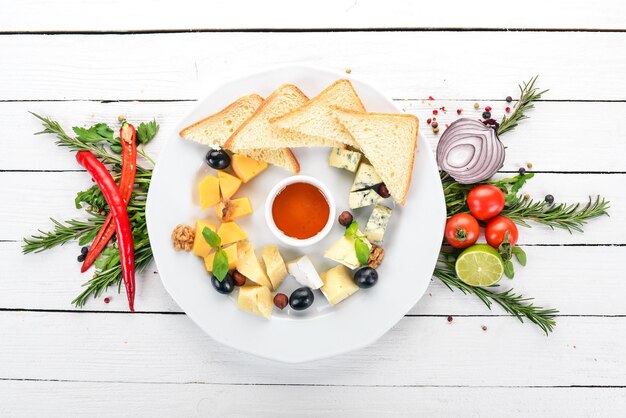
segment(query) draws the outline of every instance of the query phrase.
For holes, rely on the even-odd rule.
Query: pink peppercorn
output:
[[[485,112],[486,111],[490,112],[492,109],[492,107],[490,106],[486,106],[485,108]]]
[[[109,297],[105,297],[104,300],[104,302],[108,304],[108,302],[109,304],[111,299]]]
[[[450,324],[453,320],[453,317],[452,316],[448,316],[447,319],[447,320]]]
[[[426,122],[428,123],[426,124],[431,124],[431,120],[432,122],[431,118],[428,118]]]
[[[430,101],[435,100],[433,97],[434,96],[429,96],[428,99],[428,100],[432,100]]]
[[[435,109],[432,111],[433,115],[438,115],[438,111],[439,110]]]
[[[510,107],[506,107],[505,109],[506,113],[510,113],[511,109]]]
[[[460,108],[456,110],[457,115],[461,115],[462,111],[462,109]]]

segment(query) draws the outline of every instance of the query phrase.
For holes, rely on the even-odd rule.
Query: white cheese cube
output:
[[[333,167],[344,169],[352,172],[356,172],[360,161],[362,157],[362,154],[358,152],[349,150],[342,148],[336,147],[332,148],[329,156],[329,165]]]
[[[355,209],[370,206],[378,203],[384,200],[373,188],[366,190],[351,192],[349,196],[349,209]]]
[[[373,166],[367,163],[362,163],[359,167],[356,174],[351,191],[358,191],[370,188],[383,182],[374,169]]]
[[[367,223],[364,234],[369,241],[377,245],[381,245],[383,241],[383,237],[392,213],[392,209],[383,205],[376,205]]]
[[[306,255],[300,258],[287,263],[287,268],[289,272],[302,286],[306,286],[312,289],[319,289],[323,284],[321,279],[311,261]]]
[[[342,264],[351,269],[356,269],[361,266],[356,255],[355,244],[355,240],[344,236],[333,245],[324,255],[324,257]],[[371,249],[371,245],[367,239],[362,238],[370,249]],[[360,231],[358,234],[361,235]]]
[[[345,266],[339,265],[321,274],[321,277],[324,284],[320,289],[331,305],[334,305],[342,301],[359,290],[358,286],[356,285],[350,272]]]

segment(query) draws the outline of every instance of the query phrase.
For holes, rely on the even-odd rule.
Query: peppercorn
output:
[[[123,115],[119,115],[118,117],[118,121],[121,122],[125,121],[126,119],[127,118]]]
[[[479,103],[475,102],[477,103],[474,103],[473,107],[476,109],[478,109],[480,107]]]
[[[81,253],[82,255],[86,255],[88,252],[88,247],[82,247],[81,249]]]
[[[485,119],[490,119],[491,117],[491,113],[489,111],[485,111],[482,113],[482,117]]]
[[[513,99],[512,98],[511,96],[507,96],[505,100],[506,100],[507,103],[511,103]]]
[[[457,115],[461,115],[463,109],[460,108],[456,110],[457,114]]]
[[[527,168],[530,169],[532,169],[533,165],[531,162],[528,162],[527,164]]]
[[[523,195],[523,198],[527,200],[531,198],[530,194],[526,193]]]
[[[485,109],[485,111],[491,112],[492,108],[491,106],[486,106]]]
[[[431,124],[432,119],[430,118],[428,118],[426,122],[428,123],[426,124]]]
[[[111,300],[110,297],[106,297],[105,296],[104,301],[106,304],[110,303]]]
[[[549,204],[555,203],[554,202],[554,196],[550,194],[549,194],[545,196],[544,200]]]
[[[347,227],[352,223],[353,219],[353,215],[348,211],[343,211],[340,215],[338,219],[338,221],[342,226]]]
[[[510,113],[511,110],[510,107],[506,107],[505,110],[506,113]]]
[[[351,72],[351,69],[349,68],[344,71],[348,74],[352,73]]]
[[[438,111],[439,110],[435,109],[432,111],[433,115],[438,115]]]
[[[434,128],[433,131],[434,134],[438,134],[439,132],[439,128]]]
[[[431,126],[433,129],[438,127],[438,122],[434,121],[435,122],[432,122]]]
[[[526,173],[526,169],[524,167],[520,167],[518,171],[520,175],[524,175]]]
[[[78,262],[84,262],[85,258],[85,256],[81,254],[81,255],[78,256],[77,259]]]

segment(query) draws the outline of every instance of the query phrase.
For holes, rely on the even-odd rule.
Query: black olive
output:
[[[85,259],[85,255],[82,255],[82,254],[78,256],[77,259],[78,262],[83,262]]]
[[[229,155],[223,150],[215,150],[213,149],[208,151],[205,158],[208,165],[212,168],[220,170],[227,168],[231,164],[231,159]]]
[[[82,247],[81,249],[81,253],[82,255],[86,255],[88,252],[88,247]]]
[[[549,194],[544,197],[546,198],[544,198],[547,203],[550,204],[554,203],[554,196],[550,194]]]
[[[377,283],[378,279],[378,274],[376,270],[370,267],[363,267],[355,272],[354,276],[354,280],[358,287],[365,289],[373,287]]]
[[[491,112],[487,111],[484,111],[482,114],[483,119],[490,119],[491,117]]]
[[[307,309],[313,304],[314,300],[314,295],[312,291],[309,287],[302,287],[297,289],[293,292],[289,298],[289,304],[291,308],[298,311]]]
[[[235,287],[235,283],[231,275],[228,273],[221,282],[218,279],[215,275],[212,275],[211,280],[212,285],[219,293],[224,294],[231,294]]]

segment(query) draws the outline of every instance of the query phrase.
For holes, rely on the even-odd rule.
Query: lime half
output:
[[[489,286],[498,282],[501,278],[504,272],[504,264],[502,258],[496,250],[487,244],[478,244],[470,247],[463,251],[458,257],[455,265],[455,269],[458,277],[467,284],[473,286]]]

